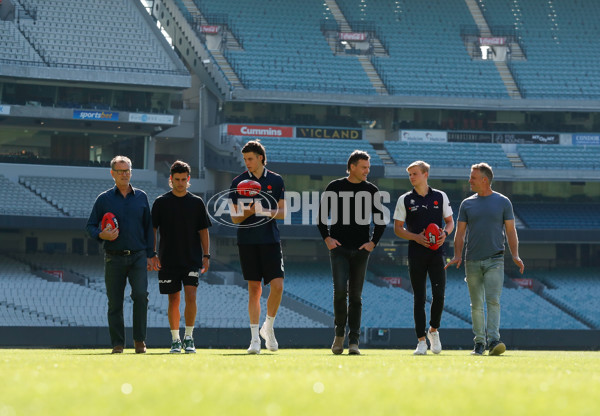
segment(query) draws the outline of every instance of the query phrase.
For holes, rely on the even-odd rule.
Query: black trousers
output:
[[[369,256],[369,252],[365,250],[350,249],[340,246],[330,251],[330,256],[333,279],[334,293],[334,316],[335,332],[336,336],[344,336],[347,324],[349,328],[349,335],[348,339],[350,344],[359,344],[362,308],[362,292],[367,266]]]
[[[128,279],[131,286],[131,298],[133,302],[133,337],[135,341],[145,341],[146,337],[147,327],[148,293],[147,263],[146,252],[143,250],[129,256],[121,256],[105,254],[105,282],[108,300],[108,320],[109,330],[112,346],[120,345],[125,346],[124,301],[126,284]]]
[[[413,290],[414,300],[414,313],[415,331],[418,339],[426,335],[426,316],[425,307],[426,301],[427,275],[429,275],[432,289],[432,302],[430,312],[430,320],[429,325],[436,329],[440,327],[441,319],[444,305],[446,278],[446,273],[444,269],[444,259],[442,254],[433,251],[422,256],[408,258],[410,278]]]

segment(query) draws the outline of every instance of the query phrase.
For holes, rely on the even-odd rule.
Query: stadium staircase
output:
[[[12,0],[15,7],[14,12],[14,17],[16,21],[15,27],[26,41],[39,58],[44,64],[48,65],[48,59],[40,45],[36,43],[30,35],[26,31],[25,26],[31,22],[35,23],[37,19],[37,8],[25,0]]]
[[[388,91],[378,72],[372,63],[368,55],[358,55],[358,59],[373,86],[378,93],[382,95],[388,95]],[[325,0],[325,3],[334,17],[341,33],[345,33],[354,32],[351,26],[348,22],[342,11],[335,0]],[[376,56],[387,56],[385,49],[378,38],[371,31],[370,35],[372,39],[374,49],[372,53]],[[339,40],[336,33],[335,43],[330,40],[329,41],[330,46],[335,54],[338,50],[336,45]]]
[[[382,144],[375,144],[374,142],[373,146],[375,150],[376,153],[383,162],[384,166],[394,166],[396,165],[392,157]]]
[[[212,54],[216,62],[232,85],[236,89],[245,88],[221,50],[244,50],[237,38],[227,24],[220,24],[220,32],[221,42],[215,43],[211,47],[209,42],[205,43],[207,48]],[[202,25],[211,25],[200,9],[196,0],[181,0],[181,1],[194,20]]]
[[[510,69],[504,61],[494,61],[496,67],[510,97],[514,99],[521,99],[522,97],[517,84]],[[477,0],[464,0],[479,30],[480,37],[490,37],[494,36],[486,20]],[[522,51],[517,42],[511,42],[509,45],[511,51],[517,49],[522,57]],[[467,50],[471,50],[469,46],[465,38],[465,46]]]
[[[486,37],[491,37],[492,35],[491,31],[485,18],[476,0],[465,0],[465,2],[474,19],[476,24],[480,31],[481,36]]]
[[[518,153],[512,152],[508,152],[507,150],[506,154],[513,168],[518,169],[526,168],[525,167],[524,162],[523,162]]]
[[[494,61],[495,65],[505,86],[510,97],[514,99],[521,99],[522,97],[511,71],[506,62],[502,61]]]
[[[382,95],[388,95],[387,89],[381,79],[375,68],[371,62],[368,56],[363,55],[359,55],[358,59],[366,73],[373,86],[377,92]]]
[[[206,72],[211,78],[214,86],[207,82],[206,84],[209,88],[213,88],[216,95],[229,96],[233,85],[232,80],[227,77],[213,54],[209,51],[200,31],[195,29],[200,23],[194,20],[194,16],[187,9],[182,0],[160,0],[155,3],[154,16],[164,27],[168,27],[167,22],[173,22],[178,31],[177,36],[179,38],[183,37],[189,42],[192,53],[186,55],[183,51],[179,50],[181,59],[185,61],[190,68],[194,68],[196,60],[201,62]]]

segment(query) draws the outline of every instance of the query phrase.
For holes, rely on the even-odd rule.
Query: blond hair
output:
[[[420,161],[415,161],[410,164],[406,169],[407,173],[411,168],[415,167],[419,167],[420,168],[422,173],[429,173],[430,169],[430,165],[427,163],[423,161],[419,160]]]

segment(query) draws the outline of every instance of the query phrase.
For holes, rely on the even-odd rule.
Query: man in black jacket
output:
[[[349,354],[360,355],[359,345],[362,305],[362,291],[369,255],[376,245],[384,232],[387,222],[387,209],[383,206],[381,196],[377,187],[366,180],[370,169],[370,156],[365,152],[357,150],[350,155],[347,164],[348,176],[332,181],[327,187],[321,199],[318,218],[318,228],[330,252],[334,291],[335,337],[331,350],[335,354],[342,354],[344,347],[346,324],[349,328]],[[375,225],[372,235],[370,228],[372,220]],[[331,215],[330,227],[328,223],[328,215]]]

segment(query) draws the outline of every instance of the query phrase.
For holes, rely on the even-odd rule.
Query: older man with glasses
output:
[[[89,218],[86,229],[91,238],[103,243],[105,254],[105,279],[108,301],[108,323],[113,353],[122,353],[125,345],[125,330],[123,312],[123,306],[126,283],[128,278],[131,286],[131,297],[133,301],[133,333],[135,353],[146,353],[146,337],[148,298],[148,286],[147,271],[156,268],[157,257],[154,248],[154,237],[151,214],[148,198],[145,192],[131,186],[131,160],[124,156],[117,156],[111,160],[111,175],[115,182],[114,187],[101,193],[96,199]],[[115,215],[117,227],[107,225],[102,228],[102,219],[107,212]]]

